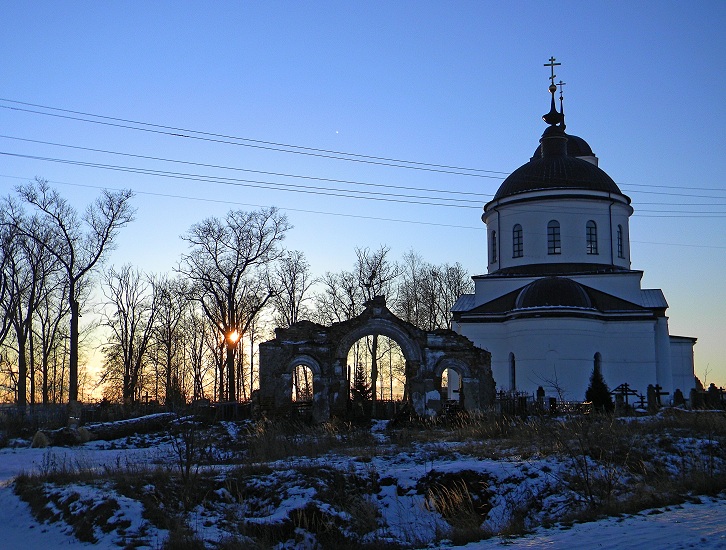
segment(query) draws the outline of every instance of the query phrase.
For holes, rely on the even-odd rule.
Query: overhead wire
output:
[[[21,158],[122,172],[139,174],[201,182],[216,183],[223,185],[302,193],[315,195],[395,202],[433,206],[467,208],[478,208],[479,201],[440,197],[430,197],[389,193],[323,188],[319,187],[233,178],[174,172],[158,170],[106,164],[21,154],[0,151],[0,155]],[[432,202],[432,200],[451,202]],[[460,204],[454,203],[469,203],[472,205]],[[414,199],[431,199],[429,200],[412,200]]]
[[[485,227],[476,227],[423,221],[381,217],[337,212],[331,212],[290,207],[280,207],[281,210],[297,212],[351,218],[402,223],[460,229],[465,229],[479,231],[483,231]],[[272,205],[264,205],[238,202],[225,199],[215,199],[207,197],[195,197],[172,194],[133,190],[135,194],[167,198],[222,204],[227,204],[258,208],[268,208]],[[55,184],[103,190],[119,191],[121,189],[105,186],[73,183],[53,180],[48,182]],[[0,174],[0,177],[15,179],[27,180],[27,178]]]
[[[29,143],[39,144],[76,150],[133,158],[202,167],[252,173],[282,177],[344,184],[349,185],[369,187],[407,190],[452,195],[459,195],[484,198],[491,197],[491,194],[427,188],[357,181],[278,172],[264,171],[224,165],[205,163],[138,154],[45,141],[6,135],[0,135],[0,138]],[[726,201],[726,197],[688,193],[677,193],[650,191],[629,190],[625,187],[624,191],[629,193],[650,194],[656,194],[670,196],[717,199]],[[713,202],[692,205],[713,206]],[[652,185],[640,185],[643,187],[658,187]],[[443,197],[439,200],[457,200]],[[241,180],[257,183],[261,183],[254,180]],[[714,188],[691,188],[705,190]],[[639,185],[641,184],[620,184],[624,185]],[[667,205],[673,203],[661,203]]]
[[[107,170],[145,175],[242,187],[302,193],[324,196],[374,200],[433,206],[453,207],[479,209],[482,201],[442,197],[436,197],[344,189],[254,180],[159,170],[107,164],[22,154],[0,151],[0,155]],[[667,213],[671,216],[682,214],[697,214],[721,216],[726,214],[726,212],[718,212],[698,210],[673,212],[672,210],[646,209],[639,209],[636,213]],[[660,217],[653,215],[648,215],[644,217]],[[540,210],[527,210],[534,212]]]
[[[269,146],[282,147],[315,153],[322,153],[341,156],[340,160],[367,159],[401,164],[400,166],[395,164],[390,166],[404,168],[412,168],[417,166],[451,170],[454,175],[476,175],[480,177],[491,177],[495,179],[503,179],[508,176],[509,172],[491,170],[392,158],[297,145],[229,135],[205,131],[165,125],[68,109],[15,100],[1,97],[0,101],[17,105],[21,105],[76,115],[132,124],[171,131],[159,132],[166,135],[189,138],[194,136],[177,134],[181,132],[237,141],[222,142],[234,145],[246,145],[238,142],[247,142]],[[682,189],[682,186],[674,186],[621,182],[617,184],[629,187],[643,187],[673,189]],[[0,108],[49,116],[54,116],[54,113],[48,113],[4,105],[0,105]],[[694,190],[726,192],[726,189],[709,187],[690,187]],[[73,120],[91,123],[102,123],[97,121],[73,117],[67,117]],[[143,128],[120,126],[126,129],[151,131],[147,128]],[[294,151],[274,149],[283,152],[299,152]],[[497,174],[494,176],[485,176],[481,174]],[[23,139],[6,136],[2,136],[11,139]],[[475,174],[460,173],[466,171]],[[408,163],[413,166],[403,166]],[[59,144],[54,145],[73,147]],[[355,157],[347,159],[341,157]]]
[[[451,190],[442,190],[427,188],[365,182],[322,177],[257,170],[245,168],[174,159],[101,149],[44,141],[5,135],[0,135],[0,138],[32,143],[92,152],[149,160],[203,167],[268,175],[290,178],[303,179],[347,184],[359,186],[377,187],[418,191],[422,191],[445,194],[464,195],[486,197],[486,194]]]
[[[89,123],[190,139],[296,154],[376,165],[483,178],[500,178],[491,174],[506,174],[501,172],[428,163],[395,159],[306,147],[225,135],[142,122],[51,107],[0,98],[0,101],[27,105],[50,110],[81,115],[79,116],[63,115],[56,112],[45,112],[0,104],[0,108]],[[82,116],[99,118],[105,120],[91,120]],[[117,122],[107,122],[109,119]],[[182,134],[177,132],[187,132]]]

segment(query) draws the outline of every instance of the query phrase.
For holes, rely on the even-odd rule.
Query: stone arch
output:
[[[361,325],[354,327],[341,338],[336,349],[336,358],[344,362],[350,349],[355,342],[363,337],[376,334],[389,337],[399,345],[407,362],[421,362],[422,356],[420,347],[411,335],[396,323],[387,319],[377,318],[373,318]]]
[[[444,357],[438,362],[434,372],[435,376],[439,378],[441,377],[445,369],[449,368],[458,372],[460,376],[467,378],[471,377],[471,372],[469,366],[464,362],[455,358]]]
[[[289,362],[286,369],[286,372],[291,374],[293,369],[298,365],[302,365],[306,366],[311,369],[314,376],[321,376],[321,368],[319,362],[313,357],[307,354],[299,354],[301,355],[294,356]]]
[[[442,389],[442,376],[446,368],[450,370],[448,383],[452,384],[451,371],[456,373],[458,389],[453,393],[458,393],[458,397],[452,401],[458,401],[457,405],[462,410],[480,409],[480,403],[478,397],[480,392],[477,387],[479,382],[474,375],[469,365],[464,361],[455,357],[444,357],[437,362],[432,374],[436,388],[440,393]],[[438,413],[437,404],[429,402],[426,407]],[[446,402],[450,403],[452,402],[449,398]]]
[[[288,364],[284,375],[286,382],[286,389],[289,393],[290,401],[295,403],[306,402],[316,402],[315,394],[320,391],[321,383],[320,377],[321,373],[321,368],[319,362],[313,357],[307,354],[300,354],[293,357]],[[296,400],[294,395],[295,391],[296,377],[295,379],[296,370],[300,367],[306,368],[310,371],[311,377],[312,391],[308,398],[301,401]]]
[[[425,331],[397,317],[386,307],[384,297],[378,296],[365,303],[366,309],[356,318],[326,326],[308,321],[301,321],[286,328],[276,328],[274,339],[260,344],[259,378],[260,384],[253,403],[260,414],[284,416],[291,406],[288,386],[291,382],[293,370],[297,365],[304,365],[313,371],[313,392],[312,419],[317,422],[325,421],[332,416],[344,416],[349,413],[349,383],[346,366],[348,353],[354,343],[362,337],[375,334],[388,337],[400,347],[406,364],[406,394],[404,406],[420,416],[438,412],[427,406],[427,396],[434,397],[436,380],[446,367],[461,373],[466,410],[475,410],[490,406],[494,402],[495,386],[491,370],[491,355],[485,350],[476,347],[468,339],[450,330]]]

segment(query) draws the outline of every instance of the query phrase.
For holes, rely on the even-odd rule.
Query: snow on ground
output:
[[[119,445],[114,449],[109,449],[112,445],[103,441],[95,441],[82,446],[73,448],[57,447],[45,449],[29,448],[29,442],[16,442],[17,446],[0,449],[0,547],[4,550],[28,550],[62,548],[86,548],[118,550],[118,541],[112,533],[106,534],[99,533],[99,541],[95,544],[80,542],[66,523],[58,522],[41,524],[32,516],[30,507],[13,492],[12,481],[18,475],[24,472],[45,471],[52,467],[61,465],[90,467],[113,466],[131,461],[148,462],[163,460],[168,448],[141,448]],[[128,519],[133,527],[137,527],[143,523],[140,505],[128,499],[119,498],[124,519]],[[160,547],[165,537],[163,533],[150,533],[154,549]]]
[[[690,503],[646,511],[636,515],[618,518],[609,518],[594,522],[549,529],[539,529],[533,534],[517,538],[492,539],[455,548],[471,550],[505,548],[509,550],[553,548],[561,549],[576,548],[611,550],[636,549],[662,549],[677,550],[693,548],[706,550],[726,548],[726,500],[708,498],[697,504]],[[454,548],[448,545],[439,548]]]
[[[501,460],[459,456],[444,443],[435,446],[413,446],[407,451],[380,455],[364,460],[338,455],[329,455],[315,459],[290,459],[271,465],[275,470],[264,482],[273,483],[273,477],[294,479],[297,473],[294,468],[307,465],[332,468],[364,474],[368,470],[376,472],[380,481],[380,491],[372,496],[388,527],[389,540],[416,542],[431,540],[436,532],[445,527],[443,519],[423,506],[424,497],[418,489],[419,481],[433,471],[442,474],[470,471],[487,476],[501,490],[505,486],[512,501],[535,494],[545,500],[552,499],[544,506],[557,506],[556,499],[568,498],[558,494],[548,495],[547,488],[561,466],[552,458],[521,460],[517,457]],[[79,542],[71,533],[69,526],[61,522],[39,524],[31,514],[29,506],[13,493],[11,484],[14,477],[23,472],[44,471],[59,465],[88,467],[117,466],[129,463],[150,463],[169,462],[173,450],[167,439],[126,438],[113,442],[96,441],[72,448],[31,449],[26,441],[0,450],[0,548],[30,550],[56,548],[119,548],[117,533],[97,533],[99,541],[95,544]],[[622,548],[726,549],[726,498],[716,499],[701,497],[701,503],[688,503],[595,522],[540,528],[530,535],[514,538],[494,538],[460,547],[441,545],[435,548],[492,549],[502,547],[514,549],[545,548]],[[297,487],[291,482],[282,496],[282,505],[266,511],[250,521],[279,521],[291,510],[299,507],[316,496],[310,488]],[[200,508],[190,516],[194,530],[206,540],[222,540],[223,533],[208,512]],[[118,514],[137,528],[143,523],[140,504],[114,495],[120,506]],[[497,523],[505,521],[500,513],[513,502],[501,502],[499,494],[492,499],[493,508],[488,520],[496,531]],[[147,538],[149,548],[161,548],[165,532],[151,529]],[[384,423],[374,423],[372,431],[382,450],[386,439]],[[232,422],[224,426],[231,436],[239,435],[238,427]],[[98,498],[98,492],[88,491],[87,499]],[[69,486],[68,491],[84,492],[83,488]]]

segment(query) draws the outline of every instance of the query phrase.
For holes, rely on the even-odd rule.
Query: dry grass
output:
[[[49,510],[46,486],[72,483],[103,484],[143,504],[145,519],[171,533],[164,549],[203,548],[203,544],[184,522],[188,509],[228,510],[223,519],[230,535],[219,548],[265,548],[280,544],[317,544],[324,548],[375,548],[377,544],[389,547],[396,542],[384,537],[385,527],[377,499],[384,487],[398,483],[386,473],[382,479],[374,466],[381,454],[413,453],[426,461],[417,491],[428,510],[449,524],[439,537],[460,545],[493,535],[487,522],[495,495],[503,499],[508,519],[496,528],[496,535],[519,535],[546,521],[587,521],[606,515],[632,513],[651,507],[678,503],[699,494],[716,494],[726,489],[726,414],[711,412],[674,412],[636,420],[594,415],[563,418],[506,419],[488,415],[458,415],[438,421],[409,422],[388,429],[385,444],[373,438],[369,427],[333,422],[318,426],[263,422],[248,425],[247,432],[228,448],[216,448],[214,452],[237,465],[216,472],[199,467],[213,464],[205,425],[181,425],[172,436],[177,461],[161,466],[119,462],[99,470],[47,454],[37,473],[18,477],[15,490],[29,502],[38,519],[55,519]],[[551,459],[567,465],[565,469],[545,472],[551,484],[533,491],[519,490],[504,494],[496,482],[480,472],[462,471],[444,474],[431,470],[437,462],[455,460],[457,455],[515,460],[519,464]],[[278,508],[289,489],[312,490],[312,501],[291,511],[286,519],[273,524],[250,523],[244,519],[265,517]],[[62,519],[77,528],[78,536],[90,541],[95,530],[114,509],[112,498],[80,520],[62,512]],[[574,495],[568,511],[542,512],[542,500],[551,494]],[[351,458],[346,468],[323,465],[328,455]],[[77,509],[79,501],[54,502],[56,510]],[[520,488],[526,483],[527,471],[525,467],[511,486]]]

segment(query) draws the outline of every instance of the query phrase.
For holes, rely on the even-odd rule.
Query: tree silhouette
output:
[[[600,367],[599,361],[596,360],[590,379],[589,385],[586,391],[585,399],[593,404],[594,410],[601,412],[611,412],[614,408],[610,391],[604,380]]]

